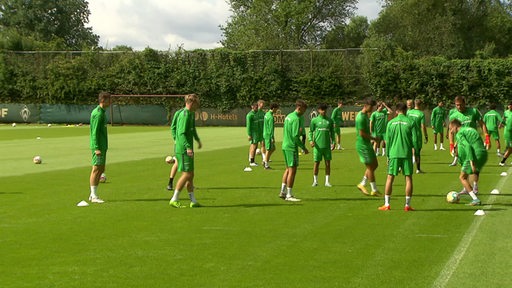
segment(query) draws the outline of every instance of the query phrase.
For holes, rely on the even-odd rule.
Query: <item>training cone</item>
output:
[[[499,175],[504,177],[508,175],[507,172],[503,172]]]
[[[80,201],[77,205],[79,207],[85,207],[90,205],[85,201],[84,200]]]
[[[249,167],[245,167],[244,170],[246,172],[251,172],[252,170],[253,169]]]
[[[473,214],[476,216],[481,216],[485,215],[485,214],[484,210],[478,210]]]
[[[500,194],[499,190],[497,189],[493,189],[490,193],[491,194],[495,194],[493,195]]]

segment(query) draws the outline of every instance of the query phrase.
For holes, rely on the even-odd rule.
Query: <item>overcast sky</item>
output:
[[[220,47],[221,33],[219,26],[225,24],[230,15],[229,6],[224,0],[94,0],[89,0],[89,8],[91,13],[88,26],[92,27],[94,33],[100,36],[99,46],[109,49],[119,45],[126,45],[138,50],[142,50],[147,47],[158,50],[174,50],[180,46],[187,50],[191,50],[199,48],[207,49]],[[376,18],[381,8],[378,0],[359,0],[358,10],[356,14],[366,16],[370,20]]]

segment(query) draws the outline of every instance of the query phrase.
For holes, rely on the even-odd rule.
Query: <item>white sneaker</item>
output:
[[[258,164],[254,162],[250,163],[249,165],[253,167],[258,166]]]
[[[445,148],[441,146],[439,149],[440,150],[445,150]]]
[[[325,182],[325,187],[332,187],[332,185],[331,184],[327,182],[326,184]]]
[[[437,151],[438,150],[437,146],[434,146],[434,151]]]
[[[300,202],[301,200],[297,198],[296,198],[293,196],[288,196],[284,199],[287,201],[294,202]]]
[[[318,183],[317,182],[313,182],[312,187],[314,187],[318,186]]]
[[[96,203],[101,204],[105,202],[105,201],[101,199],[96,196],[97,197],[91,197],[93,196],[89,197],[89,201],[92,203]]]
[[[503,163],[499,162],[499,166],[504,167],[505,165],[505,163]]]

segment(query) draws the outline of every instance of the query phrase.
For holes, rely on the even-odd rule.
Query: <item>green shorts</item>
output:
[[[328,161],[332,160],[332,156],[331,149],[329,148],[320,148],[314,147],[313,150],[313,154],[314,162],[319,162],[323,160],[321,159],[325,159],[327,161]]]
[[[341,127],[336,125],[334,128],[334,131],[336,135],[340,135],[341,133]]]
[[[273,138],[265,138],[264,141],[264,145],[266,150],[269,151],[274,151],[275,149],[275,143]]]
[[[257,144],[261,142],[262,140],[263,139],[259,137],[257,133],[254,133],[250,135],[251,137],[250,144]]]
[[[371,133],[374,135],[371,135],[377,138],[382,141],[385,139],[385,133]]]
[[[489,130],[488,133],[490,135],[490,139],[491,138],[495,140],[499,140],[500,139],[499,136],[499,131],[495,130]]]
[[[298,151],[287,150],[283,150],[284,158],[285,163],[286,167],[295,167],[299,166],[299,162]]]
[[[401,170],[403,175],[408,176],[412,175],[413,173],[413,167],[412,158],[390,158],[388,164],[388,175],[390,175],[397,176]]]
[[[187,153],[179,153],[175,155],[178,163],[178,171],[181,172],[193,172],[194,170],[194,157],[190,157]]]
[[[100,149],[101,153],[98,157],[95,153],[95,150],[92,150],[92,166],[105,166],[106,162],[107,151],[103,151],[101,150]]]
[[[423,142],[419,141],[415,143],[413,143],[413,147],[415,152],[415,155],[420,155],[422,148],[422,143]]]
[[[444,130],[443,123],[439,124],[437,124],[433,126],[433,134],[443,134],[444,132]]]
[[[479,155],[477,155],[477,160],[474,161],[475,166],[476,170],[475,173],[479,173],[480,172],[487,161],[488,155],[487,153],[483,153]],[[462,159],[460,162],[462,163],[461,172],[462,172],[469,175],[473,173],[470,162],[469,160]]]
[[[376,159],[376,155],[374,150],[372,146],[370,145],[357,145],[356,143],[356,149],[360,159],[360,162],[366,165],[372,163],[377,160]]]

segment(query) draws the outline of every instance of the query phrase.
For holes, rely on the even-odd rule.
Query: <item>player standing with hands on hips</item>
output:
[[[111,94],[107,92],[101,92],[98,97],[99,105],[91,112],[90,121],[90,148],[92,151],[92,170],[90,176],[90,195],[89,200],[93,203],[104,203],[104,201],[97,196],[97,191],[101,175],[105,172],[106,156],[108,148],[107,120],[106,118],[105,109],[111,105]]]
[[[186,187],[191,201],[190,206],[191,208],[200,207],[200,205],[195,198],[194,193],[194,152],[193,145],[194,137],[197,141],[199,150],[202,146],[202,144],[198,137],[195,125],[195,112],[199,105],[199,97],[195,94],[190,94],[185,97],[185,107],[177,118],[176,129],[176,139],[175,148],[178,165],[178,171],[182,173],[177,183],[174,194],[169,203],[171,207],[179,208],[183,207],[179,201],[179,195],[182,189]]]

